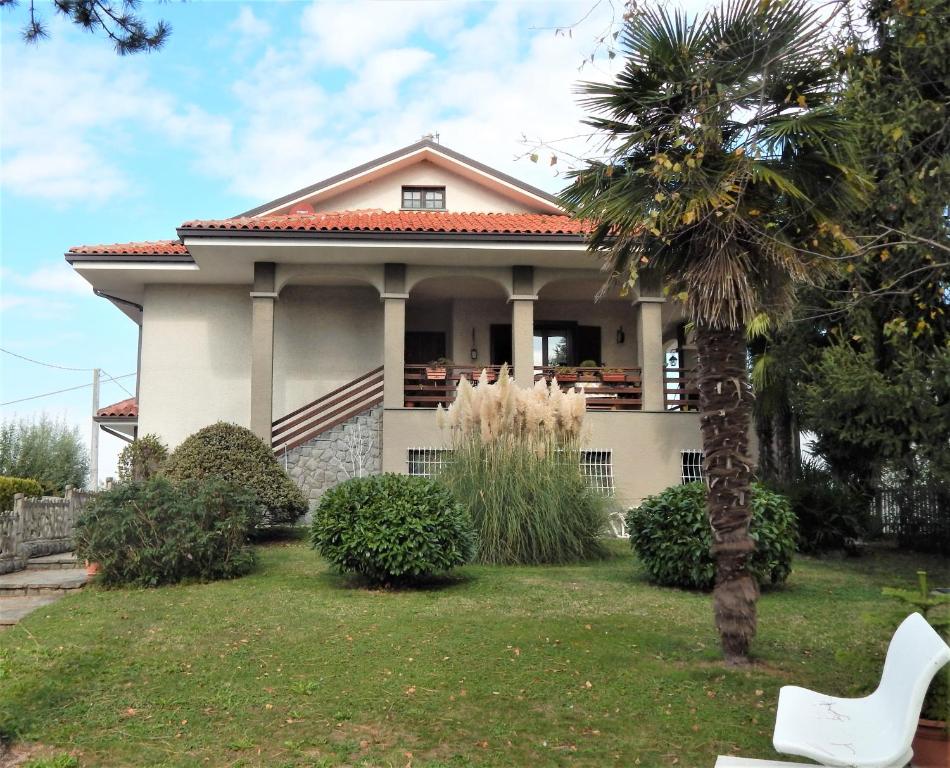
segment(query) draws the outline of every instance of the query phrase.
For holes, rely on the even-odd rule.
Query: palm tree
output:
[[[822,255],[850,245],[834,217],[856,202],[864,183],[854,170],[852,133],[833,108],[839,84],[819,12],[803,0],[725,0],[720,7],[694,19],[658,7],[637,13],[625,24],[620,42],[626,61],[615,82],[581,84],[589,124],[603,137],[602,159],[586,160],[560,198],[574,216],[590,223],[589,248],[605,258],[615,280],[629,287],[640,277],[659,278],[669,293],[682,301],[696,330],[701,419],[710,520],[718,569],[713,612],[727,661],[744,662],[755,630],[758,589],[745,564],[755,545],[748,534],[753,463],[748,444],[751,405],[744,328],[761,311],[779,318],[793,303],[795,283],[814,280],[836,262]]]

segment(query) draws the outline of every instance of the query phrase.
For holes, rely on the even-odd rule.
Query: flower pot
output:
[[[446,367],[434,367],[432,368],[426,368],[426,375],[428,380],[433,381],[444,381],[446,378]]]
[[[615,372],[609,373],[605,372],[601,374],[601,380],[606,383],[622,383],[626,381],[626,374],[622,372]]]
[[[563,374],[555,374],[555,379],[556,377],[559,383],[572,383],[577,381],[578,377],[576,373],[565,373]]]
[[[94,576],[99,573],[100,568],[100,564],[97,562],[91,562],[86,559],[85,564],[86,572],[88,576]]]
[[[912,765],[916,768],[950,768],[950,736],[947,729],[947,722],[930,720],[921,718],[912,744],[913,754]]]

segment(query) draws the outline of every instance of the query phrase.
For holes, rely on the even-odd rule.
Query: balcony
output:
[[[535,382],[542,379],[549,381],[556,376],[560,387],[563,391],[583,391],[587,396],[587,411],[637,411],[642,409],[641,373],[639,368],[619,368],[591,367],[557,371],[552,367],[535,367]],[[404,405],[408,408],[434,408],[438,405],[449,406],[455,399],[460,379],[464,376],[476,385],[482,370],[481,366],[448,365],[444,368],[421,365],[405,365]],[[489,382],[496,381],[500,366],[485,367]]]

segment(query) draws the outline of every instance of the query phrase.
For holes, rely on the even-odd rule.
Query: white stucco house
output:
[[[125,435],[155,433],[173,447],[192,432],[219,419],[246,425],[268,442],[311,498],[352,471],[354,430],[359,431],[364,471],[428,472],[444,444],[432,409],[452,399],[459,377],[509,362],[518,384],[593,360],[596,366],[558,373],[562,386],[581,386],[588,394],[590,438],[584,465],[593,479],[628,504],[696,473],[700,446],[699,418],[686,372],[695,357],[685,340],[683,315],[656,290],[593,300],[605,280],[598,261],[586,251],[581,227],[564,214],[553,196],[426,139],[225,220],[187,220],[172,241],[76,246],[65,255],[71,266],[140,328],[137,397],[102,409],[97,418],[105,429]],[[447,357],[445,377],[426,363]]]

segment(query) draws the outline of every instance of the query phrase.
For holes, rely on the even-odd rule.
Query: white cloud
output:
[[[17,54],[3,57],[4,86],[0,94],[0,146],[3,158],[0,167],[5,192],[46,200],[55,204],[96,203],[135,192],[143,181],[130,176],[124,166],[125,158],[152,135],[185,145],[214,145],[230,140],[230,121],[212,116],[198,107],[179,104],[174,96],[155,87],[149,81],[147,60],[117,56],[99,41],[81,44],[58,41],[70,31],[61,27],[67,22],[51,20],[51,34],[58,43],[19,47]]]
[[[247,41],[256,41],[261,40],[270,36],[272,32],[270,25],[265,21],[257,17],[251,7],[247,6],[242,6],[237,17],[229,27],[236,32]]]
[[[233,130],[233,157],[215,150],[204,166],[217,168],[232,190],[262,202],[417,140],[423,134],[438,130],[446,145],[550,190],[562,186],[555,169],[514,160],[529,149],[519,141],[523,133],[548,142],[584,133],[573,87],[579,77],[578,68],[609,20],[595,12],[572,36],[556,36],[552,28],[582,15],[590,7],[585,3],[466,5],[454,3],[402,3],[344,4],[316,2],[304,10],[297,39],[260,57],[251,74],[239,78],[232,86],[244,109]],[[350,70],[351,74],[324,79],[327,65]],[[583,140],[573,139],[557,149],[583,151]],[[588,67],[583,76],[596,79],[602,75]],[[480,20],[474,24],[466,17],[470,9]]]
[[[8,281],[19,287],[46,293],[50,293],[87,296],[91,294],[92,288],[79,274],[64,262],[46,266],[41,266],[29,273],[21,273],[8,269],[1,271],[4,282]]]
[[[308,42],[306,49],[310,59],[352,69],[360,68],[368,57],[391,46],[399,45],[416,31],[422,29],[435,38],[445,38],[462,26],[466,4],[461,2],[445,3],[418,0],[414,2],[313,2],[303,13],[301,29]]]
[[[0,298],[0,312],[7,313],[23,318],[36,319],[56,319],[64,317],[69,313],[75,311],[73,305],[67,302],[33,295],[11,294],[5,292]]]

